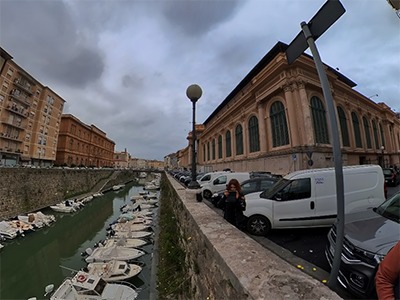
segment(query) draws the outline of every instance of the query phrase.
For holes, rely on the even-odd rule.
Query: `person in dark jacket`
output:
[[[241,192],[241,186],[237,179],[231,179],[228,184],[226,189],[224,193],[223,200],[225,204],[224,213],[224,218],[230,223],[238,228],[242,230],[245,226],[245,218],[243,212],[246,208],[245,196]]]

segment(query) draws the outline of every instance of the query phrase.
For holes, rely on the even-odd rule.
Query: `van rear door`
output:
[[[279,192],[275,196],[273,203],[273,228],[289,228],[307,226],[311,226],[314,224],[315,208],[314,196],[315,192],[312,184],[313,178],[313,174],[307,174],[306,177],[294,179]]]

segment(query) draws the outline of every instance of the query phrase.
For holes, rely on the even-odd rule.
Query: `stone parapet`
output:
[[[325,285],[282,259],[221,218],[218,214],[205,204],[196,200],[196,191],[185,189],[169,175],[166,175],[172,187],[176,192],[181,202],[174,205],[180,228],[184,240],[180,246],[186,251],[186,262],[189,266],[189,275],[194,299],[271,299],[276,300],[285,299],[343,299]]]

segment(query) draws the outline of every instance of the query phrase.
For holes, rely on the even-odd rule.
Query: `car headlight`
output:
[[[215,193],[211,196],[214,197],[218,197],[218,193]]]
[[[375,261],[379,264],[385,257],[385,255],[381,254],[375,254],[374,257]]]

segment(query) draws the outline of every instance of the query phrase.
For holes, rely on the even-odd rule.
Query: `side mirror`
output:
[[[282,194],[283,193],[279,192],[275,195],[275,199],[279,201],[282,200]]]

